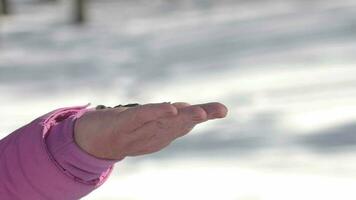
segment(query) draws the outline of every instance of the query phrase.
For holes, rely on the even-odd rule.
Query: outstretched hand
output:
[[[130,108],[122,107],[90,111],[87,112],[76,121],[74,132],[74,138],[79,147],[88,153],[98,158],[120,160],[128,156],[134,156],[152,153],[160,150],[167,146],[175,139],[188,133],[198,124],[212,119],[223,118],[227,115],[227,108],[220,103],[210,103],[195,105],[191,105],[187,103],[180,102],[171,104],[169,103],[147,104]]]

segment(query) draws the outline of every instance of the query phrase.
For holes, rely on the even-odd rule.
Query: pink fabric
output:
[[[0,200],[76,200],[86,195],[101,185],[108,177],[113,167],[115,161],[98,159],[88,154],[79,148],[75,143],[73,139],[73,132],[76,119],[89,109],[84,106],[71,107],[59,109],[45,115],[33,121],[27,125],[17,130],[0,141]]]

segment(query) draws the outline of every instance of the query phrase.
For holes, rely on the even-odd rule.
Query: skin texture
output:
[[[166,147],[174,140],[187,134],[198,124],[211,120],[226,117],[228,110],[223,104],[217,102],[196,105],[192,105],[182,102],[172,103],[168,103],[146,104],[128,108],[124,107],[112,108],[90,111],[87,112],[76,121],[74,135],[75,140],[79,147],[88,153],[98,158],[117,160],[121,160],[128,156],[137,156],[156,152]]]

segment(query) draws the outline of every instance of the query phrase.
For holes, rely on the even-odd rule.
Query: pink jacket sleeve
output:
[[[75,120],[88,110],[85,105],[76,107],[64,108],[54,111],[36,119],[27,125],[17,130],[0,141],[0,200],[76,200],[88,194],[102,184],[108,177],[116,161],[98,159],[81,150],[75,143],[73,139],[73,131]]]

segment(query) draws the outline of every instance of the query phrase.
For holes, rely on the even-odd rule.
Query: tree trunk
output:
[[[10,13],[9,6],[9,0],[0,0],[0,7],[1,5],[0,10],[0,14],[5,15],[9,14]]]
[[[85,22],[86,18],[86,0],[74,0],[74,6],[73,13],[74,17],[73,19],[74,23],[79,24],[81,24]]]

